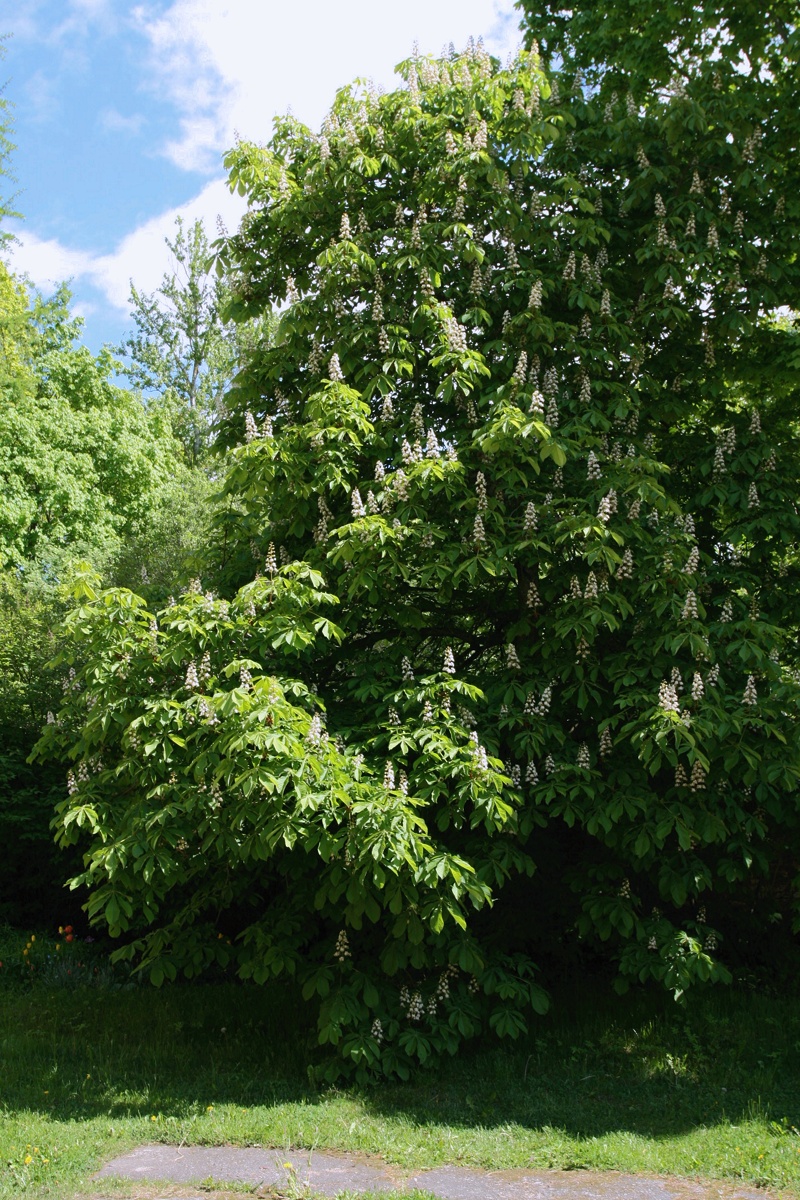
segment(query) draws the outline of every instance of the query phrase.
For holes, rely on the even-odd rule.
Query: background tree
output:
[[[214,271],[209,243],[202,222],[196,221],[186,230],[179,216],[174,239],[164,239],[173,256],[173,270],[164,275],[160,288],[150,296],[131,285],[132,316],[137,328],[118,350],[126,358],[125,373],[133,385],[143,389],[152,403],[165,407],[193,465],[205,461],[212,446],[214,424],[224,410],[224,398],[242,361],[242,354],[262,337],[268,337],[271,324],[270,313],[246,327],[224,322],[222,315],[228,296],[228,284]]]
[[[17,572],[1,572],[0,577],[0,839],[4,848],[0,877],[0,921],[30,927],[71,921],[79,918],[80,895],[64,895],[64,880],[81,867],[79,855],[66,855],[55,844],[51,827],[55,804],[63,797],[64,767],[59,762],[29,765],[27,759],[49,715],[58,709],[63,693],[60,679],[48,666],[56,652],[56,632],[66,607],[52,589],[24,583]]]
[[[764,314],[793,295],[797,267],[789,230],[800,201],[781,191],[780,159],[766,171],[753,129],[740,126],[732,75],[706,120],[680,90],[600,101],[573,73],[543,73],[534,48],[503,70],[474,44],[462,55],[403,63],[407,87],[385,96],[344,88],[318,136],[286,117],[267,149],[242,143],[228,155],[231,181],[251,203],[239,233],[220,246],[220,265],[235,283],[229,311],[243,322],[288,302],[272,345],[257,347],[231,394],[224,433],[232,448],[214,553],[192,589],[156,617],[137,596],[81,578],[63,661],[85,660],[39,750],[76,760],[60,815],[65,843],[89,835],[82,881],[92,887],[90,915],[133,939],[123,953],[143,956],[155,981],[232,958],[243,977],[299,974],[307,996],[320,996],[320,1038],[360,1068],[402,1074],[482,1030],[515,1037],[546,1003],[536,970],[605,950],[621,980],[656,980],[679,996],[691,985],[731,977],[718,948],[724,933],[742,946],[735,905],[772,874],[787,923],[798,913],[784,865],[797,854],[798,698],[792,631],[796,605],[797,467],[795,441],[772,421],[795,387],[791,332]],[[749,390],[746,365],[763,341],[782,362],[779,385]]]

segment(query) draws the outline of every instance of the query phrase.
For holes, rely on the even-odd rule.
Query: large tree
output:
[[[709,126],[682,91],[599,99],[573,74],[543,73],[534,48],[502,71],[478,45],[457,56],[404,62],[405,88],[380,97],[358,87],[341,91],[319,136],[286,117],[267,148],[241,143],[228,156],[231,179],[251,203],[240,230],[219,248],[239,321],[285,305],[274,344],[253,354],[228,403],[232,462],[204,579],[156,617],[137,597],[83,576],[64,661],[87,658],[41,748],[76,759],[61,817],[65,842],[90,834],[83,880],[94,889],[89,913],[132,940],[156,980],[232,959],[243,976],[301,975],[308,996],[321,996],[320,1037],[360,1066],[401,1073],[484,1028],[513,1037],[545,1002],[535,964],[606,943],[623,980],[656,979],[675,991],[729,974],[717,945],[741,896],[797,849],[798,685],[795,677],[797,453],[786,420],[796,379],[794,331],[767,315],[790,294],[797,275],[787,222],[799,201],[763,163],[758,135],[740,126],[732,77]],[[755,384],[751,365],[766,344],[778,369]],[[747,233],[773,213],[769,245]]]

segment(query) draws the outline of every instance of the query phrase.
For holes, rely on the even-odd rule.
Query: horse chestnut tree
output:
[[[731,73],[696,99],[685,89],[606,95],[567,70],[544,72],[535,44],[503,69],[477,44],[439,59],[415,57],[399,67],[406,85],[386,95],[359,85],[340,91],[319,135],[286,116],[266,148],[241,142],[227,156],[231,182],[249,201],[240,229],[216,247],[238,321],[280,310],[274,341],[254,348],[220,422],[219,443],[231,448],[207,562],[190,590],[159,613],[83,571],[66,632],[64,702],[39,747],[75,760],[57,820],[63,842],[85,839],[89,915],[126,939],[121,954],[142,960],[155,983],[219,963],[257,981],[293,975],[319,1007],[319,1040],[355,1071],[401,1075],[479,1034],[517,1037],[548,1004],[546,964],[592,945],[617,962],[620,982],[654,980],[679,995],[693,984],[728,978],[722,927],[732,899],[797,843],[798,683],[795,675],[797,471],[791,420],[793,326],[772,313],[787,300],[796,269],[786,223],[798,206],[755,128],[742,127]]]

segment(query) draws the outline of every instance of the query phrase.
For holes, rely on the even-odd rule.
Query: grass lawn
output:
[[[293,989],[215,984],[113,990],[89,973],[60,971],[27,983],[0,983],[0,1197],[100,1195],[89,1179],[101,1162],[143,1142],[317,1147],[378,1154],[408,1169],[454,1163],[492,1167],[579,1167],[728,1178],[800,1193],[800,1012],[795,998],[721,989],[702,995],[685,1011],[661,996],[565,996],[535,1025],[527,1041],[469,1053],[421,1075],[412,1085],[375,1087],[369,1090],[317,1089],[309,1083],[309,1066],[315,1059],[314,1033]],[[154,1189],[138,1184],[117,1191],[140,1197],[189,1194],[192,1189]]]

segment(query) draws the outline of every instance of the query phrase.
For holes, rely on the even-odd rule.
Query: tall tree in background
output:
[[[269,315],[245,328],[223,320],[222,313],[230,297],[227,283],[212,268],[210,247],[202,222],[197,221],[187,229],[179,216],[174,239],[165,239],[173,257],[173,271],[164,274],[159,290],[149,295],[131,285],[132,314],[136,329],[118,350],[126,359],[124,372],[131,382],[168,409],[175,430],[193,464],[204,463],[212,446],[214,425],[224,410],[224,400],[244,355],[261,336],[268,336],[271,323]]]

